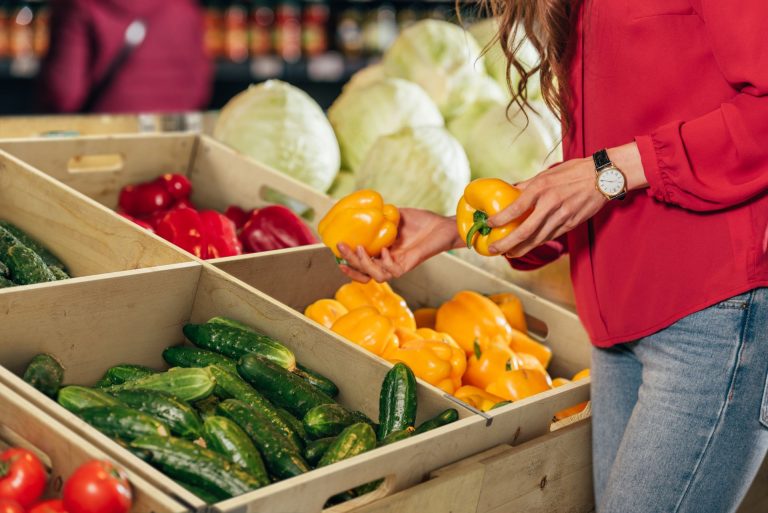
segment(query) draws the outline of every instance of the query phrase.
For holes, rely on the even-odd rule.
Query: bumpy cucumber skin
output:
[[[394,431],[399,431],[413,426],[415,422],[417,406],[416,389],[416,382],[414,374],[408,366],[402,363],[396,363],[386,375],[381,388],[379,408],[379,421],[378,438],[381,440]]]
[[[219,498],[215,495],[199,487],[194,486],[177,480],[177,484],[178,484],[190,492],[209,505],[213,504],[219,501]],[[151,463],[149,456],[146,462]],[[136,452],[140,452],[137,449]],[[131,450],[130,446],[128,449]]]
[[[261,454],[263,458],[270,475],[280,479],[285,479],[299,475],[309,471],[310,467],[300,454],[276,428],[272,425],[270,421],[257,410],[238,400],[229,399],[222,402],[218,408],[221,414],[237,423],[251,438]]]
[[[109,368],[95,386],[104,387],[115,385],[120,385],[127,382],[150,376],[158,372],[142,365],[128,364],[119,364]]]
[[[322,457],[336,439],[337,437],[333,436],[319,439],[311,442],[307,445],[304,451],[304,457],[309,464],[316,466]]]
[[[284,423],[288,425],[291,429],[300,439],[306,443],[310,438],[306,431],[302,422],[289,412],[282,408],[275,408],[276,413]]]
[[[54,277],[56,281],[66,280],[71,278],[66,272],[59,268],[54,266],[49,265],[48,268]]]
[[[55,399],[63,381],[64,373],[64,369],[55,357],[47,353],[43,353],[35,356],[31,361],[24,372],[23,379],[38,390],[48,396]]]
[[[172,368],[165,372],[158,373],[125,383],[104,388],[104,390],[110,393],[126,390],[158,390],[170,393],[182,400],[192,402],[203,399],[212,394],[215,387],[215,380],[208,369],[192,368]]]
[[[183,329],[184,335],[196,346],[223,354],[228,357],[237,359],[246,354],[253,353],[259,354],[264,357],[289,370],[295,369],[296,365],[295,357],[292,351],[277,341],[265,335],[220,323],[197,324],[186,324]]]
[[[255,354],[247,354],[240,359],[237,366],[239,374],[256,389],[262,393],[275,405],[286,409],[298,418],[303,418],[309,410],[321,404],[334,403],[333,399],[317,389],[299,377],[274,363]]]
[[[10,276],[10,271],[6,265],[3,261],[0,261],[0,278],[6,278]]]
[[[297,364],[293,372],[307,382],[320,390],[330,397],[333,398],[337,397],[339,393],[338,387],[331,380],[320,374],[298,363]]]
[[[414,435],[420,434],[445,425],[449,424],[458,420],[458,411],[452,408],[444,411],[431,419],[424,422],[415,430]]]
[[[214,393],[221,399],[237,399],[258,410],[283,434],[294,447],[295,451],[300,451],[304,444],[304,439],[293,427],[291,423],[286,421],[273,404],[246,382],[238,374],[232,374],[220,367],[214,365],[209,368],[216,381],[216,388]]]
[[[199,439],[203,433],[203,424],[196,411],[187,403],[177,398],[170,393],[153,390],[123,390],[112,394],[121,402],[130,407],[150,415],[165,423],[169,427],[171,434],[192,440]]]
[[[213,365],[217,365],[224,368],[230,372],[237,374],[235,361],[221,354],[211,351],[194,347],[182,346],[175,346],[164,349],[162,356],[164,360],[172,367],[197,368],[203,368]]]
[[[382,447],[411,437],[415,432],[415,430],[412,426],[403,430],[396,431],[392,432],[378,442],[377,447]]]
[[[247,434],[231,419],[221,416],[211,416],[205,420],[203,427],[204,438],[208,448],[224,456],[233,463],[239,466],[258,479],[264,485],[270,484],[270,480],[260,454]]]
[[[208,492],[218,500],[226,499],[243,494],[261,487],[260,481],[215,452],[201,447],[189,441],[173,437],[146,436],[134,440],[131,444],[132,449],[150,452],[151,463],[172,478]]]
[[[11,273],[12,279],[16,284],[25,285],[56,281],[56,278],[43,261],[32,249],[19,245],[15,245],[10,247],[6,253],[5,261]]]
[[[365,422],[365,416],[357,412],[352,412],[340,405],[333,403],[322,404],[313,408],[307,412],[303,419],[304,428],[309,436],[315,438],[321,438],[339,435],[347,426],[360,422]]]
[[[170,430],[166,424],[148,414],[139,411],[135,409],[122,406],[106,406],[102,407],[88,408],[79,412],[81,418],[106,435],[128,441],[147,435],[170,436]]]
[[[216,395],[212,395],[202,400],[198,401],[193,404],[194,407],[198,412],[203,420],[207,419],[208,417],[217,415],[217,407],[220,401]]]
[[[318,468],[332,464],[355,456],[376,448],[376,435],[372,427],[366,423],[358,423],[347,427],[342,432],[335,440],[327,450],[318,463]]]
[[[96,389],[73,385],[64,387],[59,390],[57,401],[62,407],[74,413],[78,413],[84,409],[106,406],[117,406],[122,404],[116,398]]]
[[[51,252],[44,245],[10,222],[4,221],[0,221],[0,226],[6,230],[18,240],[23,245],[29,248],[39,255],[45,264],[50,267],[54,267],[59,269],[62,271],[66,271],[64,264]]]

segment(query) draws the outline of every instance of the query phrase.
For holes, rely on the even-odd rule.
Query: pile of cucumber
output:
[[[123,364],[109,368],[94,387],[62,386],[65,371],[51,354],[36,355],[24,374],[24,379],[35,387],[209,503],[233,497],[283,479],[290,478],[455,421],[459,413],[452,408],[416,427],[416,380],[410,369],[400,362],[388,372],[381,386],[379,418],[377,424],[363,413],[347,409],[334,400],[340,390],[331,380],[297,363],[294,354],[281,343],[238,322],[218,316],[203,324],[187,324],[182,331],[194,346],[175,346],[164,349],[163,358],[171,368],[163,373],[139,365]],[[374,490],[381,482],[358,487],[332,499],[336,503]]]
[[[61,280],[70,278],[63,263],[52,253],[38,241],[34,239],[16,226],[6,221],[0,221],[0,288],[2,288]]]

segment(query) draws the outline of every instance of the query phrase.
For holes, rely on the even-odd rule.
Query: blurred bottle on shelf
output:
[[[271,30],[276,17],[270,1],[268,0],[254,0],[249,19],[249,52],[252,57],[258,57],[268,55],[272,52]]]
[[[362,28],[364,49],[366,54],[371,55],[378,55],[382,53],[392,44],[398,33],[397,19],[396,12],[393,6],[385,3],[371,8],[366,14]]]
[[[218,0],[206,0],[203,2],[205,11],[204,18],[204,43],[207,55],[211,58],[215,59],[220,58],[224,55],[224,19],[222,5]]]
[[[33,52],[36,57],[42,58],[47,54],[50,40],[50,10],[48,4],[39,4],[34,15],[33,26]]]
[[[291,63],[299,60],[301,56],[301,11],[298,3],[292,0],[280,0],[275,9],[275,19],[273,31],[273,45],[276,54],[287,62]]]
[[[313,57],[325,53],[329,48],[328,39],[329,11],[329,7],[325,1],[321,0],[310,0],[305,4],[302,15],[302,51],[309,57]]]
[[[245,5],[240,2],[232,2],[226,8],[224,12],[224,47],[223,52],[226,59],[233,62],[243,62],[247,60],[249,52],[248,43],[248,13]]]
[[[338,49],[345,57],[354,59],[362,57],[364,46],[364,42],[362,28],[364,14],[362,6],[358,3],[351,3],[339,13],[337,20],[336,31],[336,44]]]
[[[10,11],[6,3],[0,3],[0,59],[6,58],[10,56],[10,36],[9,32],[10,22]]]
[[[34,13],[28,2],[18,2],[11,14],[10,33],[10,53],[11,57],[17,60],[24,60],[32,58],[34,54],[34,33],[33,29]]]

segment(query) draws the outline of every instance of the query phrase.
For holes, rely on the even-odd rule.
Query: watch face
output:
[[[598,187],[603,193],[609,196],[615,196],[621,193],[625,187],[625,179],[622,173],[618,169],[610,168],[601,172],[598,177]]]

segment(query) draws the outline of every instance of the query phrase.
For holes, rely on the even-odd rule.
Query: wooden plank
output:
[[[151,128],[155,131],[159,130],[158,117],[153,115],[46,115],[42,116],[4,116],[0,125],[0,138],[30,138],[42,136],[52,132],[74,132],[80,135],[120,134],[141,132]]]

